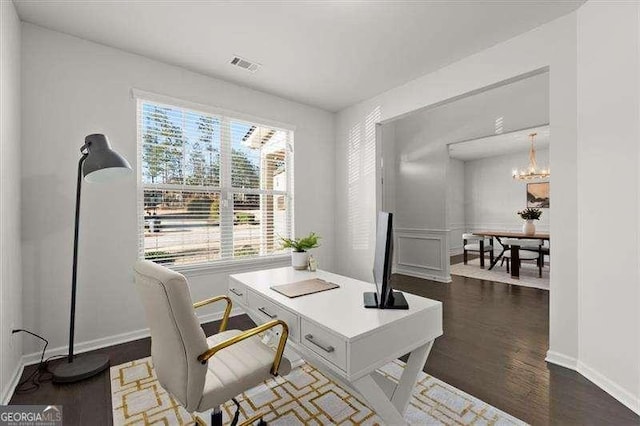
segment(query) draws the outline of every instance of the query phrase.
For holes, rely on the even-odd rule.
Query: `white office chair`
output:
[[[539,270],[539,277],[542,277],[543,257],[543,250],[544,240],[516,239],[507,238],[502,240],[502,244],[506,246],[518,246],[518,256],[521,263],[524,260],[535,260]],[[507,249],[503,254],[503,262],[507,261],[507,272],[510,272],[510,263],[513,256],[511,249]],[[533,251],[533,247],[537,247],[537,251]]]
[[[485,253],[489,251],[490,258],[490,262],[493,263],[494,259],[493,242],[492,238],[487,239],[483,236],[476,235],[471,233],[464,233],[462,237],[463,239],[463,261],[466,266],[468,259],[468,252],[476,252],[480,253],[480,265],[483,269],[485,265]]]
[[[274,320],[244,332],[239,330],[226,330],[232,302],[227,296],[218,296],[193,304],[186,279],[183,275],[152,262],[143,260],[137,262],[134,269],[136,285],[141,295],[151,333],[151,354],[154,367],[159,383],[190,412],[201,412],[212,409],[211,422],[214,426],[222,425],[222,413],[219,407],[230,399],[239,406],[234,397],[258,385],[272,376],[289,374],[292,365],[283,355],[288,333],[287,324],[280,320]],[[207,338],[195,314],[195,309],[219,301],[227,303],[219,333]],[[277,351],[262,343],[259,333],[278,326],[282,328]],[[196,416],[197,422],[204,425],[203,420]],[[256,419],[247,419],[246,424],[250,423]],[[237,424],[237,413],[233,424]]]

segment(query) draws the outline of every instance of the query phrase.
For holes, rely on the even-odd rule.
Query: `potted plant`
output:
[[[535,235],[535,226],[533,222],[535,220],[539,220],[542,213],[541,209],[533,208],[526,208],[526,210],[518,211],[518,215],[526,222],[523,225],[523,233],[528,236],[532,236]]]
[[[304,237],[293,239],[281,237],[282,244],[282,248],[292,248],[292,268],[299,270],[303,270],[307,268],[308,262],[308,255],[307,250],[314,248],[319,247],[319,242],[320,236],[313,232],[310,233],[310,234]]]

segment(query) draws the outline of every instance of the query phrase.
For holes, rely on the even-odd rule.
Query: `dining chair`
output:
[[[535,260],[538,267],[540,279],[542,277],[543,259],[543,250],[544,240],[515,239],[509,238],[502,240],[502,244],[508,247],[503,254],[502,263],[506,260],[507,268],[507,272],[510,272],[510,264],[513,256],[512,249],[513,246],[518,246],[518,255],[520,263],[520,267],[523,260]],[[533,247],[537,247],[537,251],[533,251]],[[529,247],[526,249],[522,248],[524,247]]]
[[[540,250],[542,254],[539,259],[540,263],[543,268],[545,265],[545,256],[550,256],[550,243],[548,240],[544,240],[542,247],[535,245],[535,239],[533,243],[529,242],[532,240],[523,240],[523,244],[520,248],[520,250],[524,250],[536,252],[540,252]]]
[[[476,252],[480,253],[480,265],[483,269],[485,265],[485,252],[489,252],[490,260],[492,264],[494,260],[493,241],[492,237],[488,239],[482,236],[471,233],[465,233],[462,235],[463,241],[463,261],[465,265],[468,263],[468,252]]]
[[[219,295],[193,304],[186,278],[179,273],[147,260],[139,260],[134,266],[135,282],[141,296],[151,334],[151,355],[154,369],[159,383],[188,411],[193,413],[198,424],[207,424],[196,414],[212,409],[211,426],[222,426],[221,405],[232,399],[238,409],[239,405],[235,398],[239,394],[259,385],[271,377],[289,374],[292,365],[283,355],[288,335],[288,325],[280,320],[273,320],[246,331],[226,330],[232,305],[231,298]],[[207,338],[195,314],[196,309],[217,302],[226,302],[226,309],[217,334]],[[273,329],[280,330],[279,342],[276,350],[263,343],[259,334]],[[246,419],[245,425],[257,420],[265,424],[257,415],[255,419]],[[237,410],[231,424],[237,424],[239,415]]]

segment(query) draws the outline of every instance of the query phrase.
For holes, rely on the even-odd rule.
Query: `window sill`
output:
[[[226,273],[237,273],[246,272],[251,270],[272,268],[290,266],[291,262],[291,258],[289,254],[278,255],[261,258],[255,258],[239,260],[222,261],[220,262],[195,265],[171,266],[169,268],[186,276],[196,276]]]

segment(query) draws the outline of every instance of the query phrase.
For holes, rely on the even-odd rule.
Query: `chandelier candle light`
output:
[[[529,153],[529,165],[527,169],[518,170],[514,168],[512,175],[513,179],[525,180],[544,179],[550,177],[550,172],[549,168],[545,169],[538,169],[536,159],[536,153],[534,145],[534,140],[538,133],[532,133],[529,135],[531,143]]]

